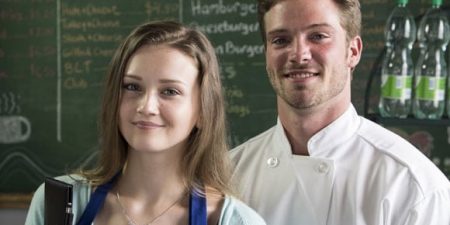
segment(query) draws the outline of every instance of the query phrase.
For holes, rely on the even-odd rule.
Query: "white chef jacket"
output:
[[[390,131],[358,115],[352,104],[347,111],[332,123],[314,135],[308,142],[309,156],[294,155],[279,119],[277,125],[232,150],[231,155],[235,168],[233,176],[238,185],[243,200],[257,211],[266,221],[268,225],[444,225],[450,225],[450,183],[440,170],[425,156],[408,142]]]

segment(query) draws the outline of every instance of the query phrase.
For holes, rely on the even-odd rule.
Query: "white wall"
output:
[[[24,225],[27,211],[29,209],[0,209],[0,225]]]

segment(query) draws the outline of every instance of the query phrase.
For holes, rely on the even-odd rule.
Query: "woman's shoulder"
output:
[[[54,177],[54,179],[73,185],[73,201],[74,209],[83,206],[89,197],[90,191],[90,186],[86,179],[79,175],[73,174]],[[28,225],[40,225],[44,223],[45,194],[45,182],[43,182],[36,190],[31,201],[28,212],[25,224]]]
[[[88,180],[84,177],[78,174],[68,174],[70,175],[66,175],[54,177],[54,179],[61,181],[68,184],[72,185],[73,194],[73,198],[76,199],[82,196],[81,198],[84,198],[90,195],[91,190],[91,186]]]
[[[75,185],[77,188],[82,187],[88,187],[89,185],[89,183],[86,178],[78,174],[67,174],[69,175],[65,175],[54,177],[54,179],[73,185],[75,189]]]
[[[83,176],[76,174],[68,174],[70,175],[65,175],[54,177],[53,179],[63,182],[72,186],[72,190],[74,197],[72,198],[77,198],[78,195],[83,194],[90,193],[91,189],[91,186],[89,182]],[[45,188],[45,181],[38,189],[38,191],[43,192]]]
[[[221,218],[220,219],[220,225],[266,225],[266,224],[260,215],[246,204],[234,197],[226,194],[224,201]]]
[[[85,178],[80,175],[74,174],[68,174],[70,175],[65,175],[54,177],[53,179],[72,185],[74,188],[74,190],[85,189],[89,189],[89,184]],[[45,192],[45,182],[43,182],[36,190],[34,194],[34,197],[40,196],[42,195],[43,196]]]

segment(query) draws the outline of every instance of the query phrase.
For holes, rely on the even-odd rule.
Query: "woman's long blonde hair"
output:
[[[119,130],[119,110],[122,82],[126,67],[132,55],[143,46],[167,45],[182,52],[191,57],[196,61],[198,68],[198,81],[200,85],[200,98],[201,104],[199,128],[194,128],[188,139],[188,147],[182,161],[181,167],[185,177],[186,185],[189,190],[198,190],[205,186],[210,187],[227,194],[231,193],[230,180],[229,158],[227,154],[228,146],[226,139],[226,129],[224,100],[217,59],[212,46],[208,39],[200,32],[176,22],[164,21],[147,23],[139,26],[130,34],[116,51],[112,59],[109,72],[106,80],[102,102],[100,125],[100,154],[98,163],[94,169],[80,172],[94,185],[99,185],[107,182],[124,167],[127,159],[128,145]]]

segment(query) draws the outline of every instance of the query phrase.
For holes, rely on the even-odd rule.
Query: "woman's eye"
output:
[[[162,91],[162,94],[168,96],[172,96],[179,95],[180,93],[178,90],[174,89],[166,89]]]
[[[124,83],[123,88],[129,91],[140,91],[140,89],[139,85],[135,84],[125,84]]]

